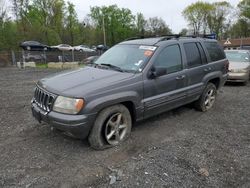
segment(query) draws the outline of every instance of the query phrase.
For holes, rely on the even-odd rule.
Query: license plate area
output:
[[[40,123],[41,123],[42,119],[41,114],[38,110],[38,112],[33,109],[35,108],[32,108],[32,114],[35,119]]]

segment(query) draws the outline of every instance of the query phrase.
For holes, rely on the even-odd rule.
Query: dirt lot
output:
[[[87,142],[70,138],[56,131],[52,131],[48,125],[36,122],[30,112],[30,101],[32,97],[35,81],[56,71],[43,69],[38,70],[32,69],[19,70],[15,68],[1,68],[0,73],[0,182],[0,187],[106,187],[246,187],[250,187],[250,86],[230,85],[225,86],[219,94],[215,107],[207,113],[196,112],[191,106],[185,106],[134,125],[131,137],[122,146],[102,151],[96,151],[90,148]]]

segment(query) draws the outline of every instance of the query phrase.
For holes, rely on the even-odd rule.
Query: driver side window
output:
[[[155,62],[154,61],[154,66],[157,67],[162,67],[166,68],[167,72],[167,74],[177,72],[182,70],[182,59],[179,45],[175,44],[177,45],[172,45],[165,48],[158,56]]]

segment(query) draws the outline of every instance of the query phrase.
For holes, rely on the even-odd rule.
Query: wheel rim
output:
[[[216,96],[215,91],[214,89],[210,89],[210,91],[209,89],[206,95],[204,104],[205,104],[206,109],[210,109],[213,105],[215,101]]]
[[[105,131],[105,137],[108,143],[112,145],[116,145],[119,144],[120,141],[124,140],[125,137],[128,129],[128,124],[125,119],[122,113],[117,113],[113,115],[108,119],[108,120],[106,124]]]

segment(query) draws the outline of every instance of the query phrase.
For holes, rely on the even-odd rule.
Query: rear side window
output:
[[[202,64],[201,56],[198,48],[196,43],[185,43],[184,46],[185,51],[187,60],[187,64],[188,68],[190,68],[198,66]]]
[[[170,73],[176,72],[182,70],[182,61],[181,54],[180,50],[179,45],[173,45],[165,48],[158,56],[154,64],[155,67],[165,67],[167,70],[168,75]]]
[[[226,58],[225,55],[225,54],[221,46],[216,42],[205,42],[205,47],[206,47],[210,57],[211,61],[218,61]]]
[[[198,46],[201,57],[202,63],[205,64],[207,63],[207,58],[203,48],[200,43],[197,43],[197,47]]]

